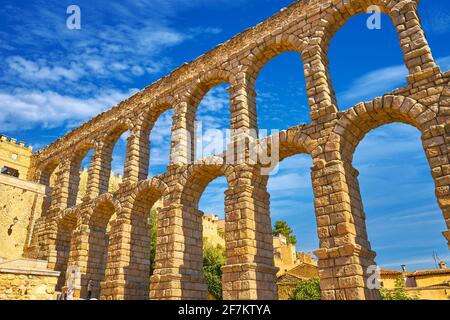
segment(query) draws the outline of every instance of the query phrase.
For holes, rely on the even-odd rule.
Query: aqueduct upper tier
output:
[[[34,154],[30,178],[48,186],[52,173],[57,173],[48,210],[34,225],[32,244],[25,250],[29,256],[47,259],[54,269],[63,272],[76,266],[81,273],[80,296],[84,296],[87,280],[99,282],[98,293],[105,299],[206,299],[207,288],[202,273],[202,212],[198,210],[198,201],[208,183],[219,176],[227,177],[228,188],[225,194],[226,264],[223,270],[223,294],[225,299],[277,299],[267,184],[269,177],[261,173],[261,165],[247,160],[237,163],[225,163],[222,155],[195,161],[191,149],[196,110],[204,95],[217,84],[229,83],[230,127],[234,133],[227,153],[235,153],[234,143],[244,142],[247,152],[255,138],[249,134],[257,125],[255,82],[260,70],[272,58],[285,51],[295,51],[302,55],[311,122],[282,131],[279,136],[260,139],[273,148],[274,141],[279,145],[280,159],[300,153],[309,154],[313,160],[311,175],[320,247],[317,251],[323,299],[377,299],[379,292],[366,286],[367,267],[376,263],[366,231],[365,216],[358,183],[358,171],[352,167],[353,151],[368,131],[387,123],[402,122],[416,127],[422,134],[423,146],[435,184],[436,196],[448,229],[450,225],[450,167],[449,163],[450,129],[450,75],[441,71],[434,61],[418,16],[416,0],[306,0],[296,2],[265,21],[245,31],[193,61],[183,65],[163,78]],[[328,67],[328,47],[333,36],[350,17],[364,12],[374,4],[389,16],[397,32],[408,74],[406,86],[368,102],[362,102],[345,111],[337,104]],[[165,174],[148,179],[150,133],[159,116],[168,109],[173,109],[171,162]],[[123,182],[117,192],[107,192],[113,147],[120,135],[129,131]],[[158,215],[156,269],[149,280],[150,260],[149,256],[150,234],[147,216],[151,207],[160,198],[163,204]],[[81,161],[90,150],[94,150],[89,171],[87,190],[82,202],[76,205]],[[443,236],[450,242],[450,233],[446,229]]]

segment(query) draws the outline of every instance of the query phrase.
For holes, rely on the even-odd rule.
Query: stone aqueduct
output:
[[[273,257],[267,176],[262,175],[258,163],[223,164],[221,155],[194,161],[185,132],[193,133],[196,109],[205,94],[216,85],[228,82],[230,102],[230,128],[241,130],[232,140],[249,139],[247,132],[257,127],[255,82],[259,72],[270,59],[285,51],[296,51],[302,56],[312,122],[290,128],[280,133],[280,159],[302,153],[310,155],[313,161],[311,172],[320,247],[317,252],[323,299],[377,299],[379,292],[366,288],[367,266],[374,264],[375,255],[367,237],[364,211],[358,184],[358,171],[352,167],[352,155],[357,145],[368,131],[387,123],[400,122],[412,125],[421,131],[424,151],[428,159],[435,185],[435,194],[447,226],[450,227],[450,168],[449,161],[450,131],[450,74],[442,72],[434,61],[418,16],[416,0],[305,0],[294,3],[277,14],[180,68],[109,110],[101,114],[35,154],[30,179],[48,185],[52,172],[56,172],[56,184],[53,188],[49,209],[34,225],[32,245],[25,250],[29,256],[48,260],[51,267],[64,273],[68,266],[78,266],[82,276],[80,294],[84,296],[88,278],[101,282],[100,294],[102,299],[206,299],[207,287],[202,275],[202,212],[198,210],[198,201],[208,183],[219,176],[225,176],[229,186],[225,193],[226,239],[226,264],[223,269],[223,294],[225,299],[277,299],[276,274]],[[378,5],[395,26],[409,73],[407,86],[368,102],[360,103],[347,110],[339,111],[328,69],[327,52],[332,37],[349,18],[365,11],[371,5]],[[160,115],[169,108],[174,110],[172,129],[171,162],[165,174],[148,179],[150,130]],[[119,136],[129,130],[123,182],[117,192],[107,193],[113,147]],[[147,218],[149,210],[159,198],[164,202],[158,217],[156,268],[150,280],[149,273],[150,232]],[[86,196],[81,204],[76,205],[80,163],[89,150],[93,150]],[[108,240],[105,236],[107,223],[114,214]],[[442,232],[450,245],[450,231]]]

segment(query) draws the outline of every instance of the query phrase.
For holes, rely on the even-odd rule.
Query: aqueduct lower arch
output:
[[[207,182],[220,175],[227,176],[228,186],[226,193],[226,264],[223,270],[224,298],[229,299],[277,299],[269,207],[269,195],[266,189],[267,177],[261,174],[261,164],[248,161],[230,164],[223,163],[224,155],[235,150],[231,144],[225,154],[193,162],[189,149],[191,141],[186,133],[191,132],[199,97],[214,84],[230,82],[230,127],[241,132],[234,141],[244,141],[244,151],[248,152],[255,138],[247,134],[257,126],[254,81],[263,64],[275,55],[291,49],[302,54],[312,122],[279,132],[280,159],[299,153],[308,153],[313,159],[311,174],[314,189],[315,209],[320,247],[317,251],[323,299],[377,299],[379,292],[366,287],[367,267],[374,264],[375,256],[366,233],[364,212],[358,185],[358,173],[352,166],[353,151],[366,132],[378,126],[396,121],[413,125],[421,131],[424,148],[436,186],[436,196],[448,228],[443,233],[450,247],[450,121],[450,73],[439,70],[433,59],[418,17],[416,0],[312,0],[296,2],[269,19],[246,31],[165,77],[34,154],[32,176],[35,181],[48,185],[51,173],[56,170],[57,176],[49,209],[35,224],[32,243],[27,251],[35,257],[46,259],[53,268],[60,271],[76,267],[85,281],[90,277],[100,282],[99,291],[102,299],[202,299],[206,297],[206,287],[201,271],[201,213],[197,208],[197,202]],[[327,47],[331,37],[350,16],[365,11],[369,5],[380,5],[395,25],[409,72],[408,85],[369,102],[362,103],[342,112],[338,111],[327,64]],[[162,112],[174,109],[171,149],[171,162],[165,174],[148,179],[147,172],[149,160],[148,137],[154,123]],[[130,130],[124,171],[125,178],[118,191],[106,194],[110,163],[110,154],[116,134]],[[150,239],[145,213],[158,198],[163,202],[158,218],[156,269],[152,277],[150,289],[148,249]],[[76,205],[73,199],[76,188],[78,156],[86,153],[86,148],[94,148],[86,195],[81,203]],[[113,215],[108,238],[104,238],[106,225]]]

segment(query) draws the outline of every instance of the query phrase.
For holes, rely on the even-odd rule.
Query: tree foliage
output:
[[[225,263],[225,249],[220,246],[214,246],[205,239],[203,249],[203,273],[208,285],[208,292],[218,300],[222,300],[222,272],[221,268]]]
[[[149,222],[151,233],[150,256],[150,275],[152,275],[155,267],[156,248],[157,238],[157,211],[153,209],[150,211]]]
[[[292,235],[293,231],[292,228],[290,228],[286,221],[276,221],[273,230],[273,235],[277,236],[281,234],[282,235],[286,238],[288,243],[295,245],[297,242],[296,236]]]
[[[395,281],[395,286],[393,290],[389,290],[384,288],[381,288],[380,292],[383,300],[417,300],[420,298],[416,295],[410,295],[406,292],[405,285],[405,279],[403,275],[400,275]]]
[[[288,300],[320,300],[321,298],[320,283],[319,278],[315,277],[307,280],[300,281],[290,295]]]

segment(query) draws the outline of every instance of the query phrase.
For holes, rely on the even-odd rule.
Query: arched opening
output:
[[[331,78],[336,95],[337,102],[340,110],[345,110],[362,101],[367,101],[407,84],[406,78],[409,73],[404,61],[397,32],[389,16],[381,12],[379,28],[369,29],[368,25],[372,20],[373,14],[358,14],[348,19],[345,24],[334,34],[328,49],[328,56]]]
[[[71,161],[70,168],[70,178],[68,206],[69,208],[78,204],[82,202],[82,200],[85,195],[87,190],[87,186],[90,164],[91,164],[92,156],[94,152],[94,148],[93,144],[86,144],[79,149],[75,154]]]
[[[59,164],[57,161],[50,161],[44,168],[41,172],[38,181],[41,184],[45,185],[49,187],[54,187],[54,186],[56,182],[56,170]]]
[[[87,190],[95,196],[110,192],[112,193],[118,190],[119,186],[122,182],[125,164],[125,160],[127,152],[128,138],[130,134],[128,126],[126,122],[121,122],[104,135],[103,140],[98,143],[95,150],[94,159],[100,163],[95,164],[98,171],[98,178],[95,173],[88,178],[93,180],[88,182],[88,187],[92,187],[97,188],[98,183],[98,190]]]
[[[52,201],[53,190],[56,184],[58,167],[59,163],[56,161],[52,161],[47,164],[41,172],[38,178],[38,183],[42,184],[50,188],[50,192],[48,192],[48,196],[44,200],[42,206],[42,216],[45,216],[47,213]]]
[[[77,204],[81,203],[84,196],[86,195],[88,182],[89,178],[89,173],[91,169],[92,157],[93,159],[94,154],[94,150],[93,148],[88,151],[86,155],[82,161],[79,170],[79,178],[80,176],[78,191],[76,201]]]
[[[381,268],[401,271],[401,265],[406,265],[408,271],[424,269],[431,270],[437,268],[432,253],[437,253],[441,259],[446,260],[450,259],[446,242],[442,237],[441,232],[447,228],[436,200],[434,183],[430,171],[430,166],[427,160],[421,140],[421,132],[412,126],[401,123],[394,123],[378,127],[367,134],[357,147],[353,157],[353,167],[359,171],[359,183],[365,212],[368,235],[372,246],[377,255],[376,261]]]
[[[62,291],[63,286],[65,285],[66,273],[70,252],[72,234],[76,227],[76,216],[75,212],[70,212],[63,217],[57,224],[57,232],[55,246],[56,256],[56,260],[54,270],[61,272],[58,280],[57,287],[57,291]]]
[[[209,185],[216,188],[213,192],[217,192],[223,188],[224,178],[222,178],[224,174],[220,166],[210,165],[197,165],[190,173],[190,177],[184,188],[181,196],[181,200],[183,207],[183,222],[182,227],[184,231],[186,244],[185,251],[189,252],[189,256],[184,260],[188,262],[183,267],[183,272],[187,272],[197,278],[197,294],[196,299],[220,299],[222,294],[221,285],[222,280],[220,267],[224,264],[224,240],[223,235],[215,234],[212,229],[214,229],[218,232],[219,227],[214,214],[210,215],[198,209],[202,196]],[[220,197],[215,201],[216,205],[205,207],[205,210],[219,210],[224,213],[225,204]],[[220,209],[220,200],[222,200],[222,206]],[[205,199],[212,204],[213,201]],[[204,200],[202,200],[202,206],[204,206]],[[202,288],[198,287],[202,283]],[[185,290],[190,290],[188,286]],[[207,196],[211,194],[208,191]],[[210,290],[211,294],[207,295]]]
[[[125,129],[120,129],[122,130],[116,132],[110,140],[110,143],[114,146],[111,155],[111,160],[109,180],[108,187],[107,191],[112,193],[118,190],[119,186],[122,182],[124,174],[124,169],[127,151],[128,138],[131,133],[128,131],[122,131]]]
[[[81,282],[82,280],[81,298],[88,298],[88,286],[92,292],[90,298],[100,299],[101,282],[104,281],[110,236],[111,226],[115,222],[116,216],[115,208],[112,203],[108,201],[104,201],[95,207],[89,221],[89,229],[86,272],[82,277]]]
[[[270,135],[272,129],[282,130],[304,123],[310,122],[310,109],[306,92],[306,87],[304,75],[304,68],[301,56],[298,52],[289,51],[280,53],[267,62],[259,73],[256,81],[257,107],[259,135],[261,137]]]
[[[347,200],[352,209],[352,222],[345,234],[355,239],[356,244],[367,253],[368,259],[360,262],[363,269],[374,264],[374,253],[371,248],[367,231],[366,216],[370,218],[369,214],[365,214],[363,206],[367,200],[361,198],[358,177],[358,168],[353,160],[354,151],[365,136],[373,130],[385,125],[395,123],[405,123],[417,128],[420,133],[416,137],[417,144],[421,133],[422,141],[422,156],[426,154],[428,165],[431,169],[434,180],[436,197],[445,219],[448,206],[445,200],[447,194],[441,192],[440,186],[447,178],[441,167],[448,165],[448,160],[445,154],[445,139],[442,133],[430,130],[430,125],[435,124],[436,115],[432,109],[424,106],[412,99],[399,96],[386,95],[371,102],[360,104],[343,113],[332,133],[332,140],[340,142],[335,145],[330,144],[328,150],[330,151],[337,147],[342,157],[345,173],[345,177],[349,190],[349,196]],[[401,203],[402,209],[418,213],[409,207],[410,192],[414,197],[414,192],[417,192],[417,188],[408,191],[404,189],[403,195],[397,190],[401,188],[397,186],[394,192],[395,200],[402,199]],[[397,154],[384,163],[400,163],[403,167],[411,163],[409,157],[413,158],[415,156],[401,157]],[[385,185],[391,186],[397,172],[388,173],[380,179],[384,185],[378,188],[389,189]],[[390,134],[376,142],[376,147],[383,145],[382,152],[390,150],[384,140],[388,140]],[[420,184],[415,181],[401,184],[410,186]],[[394,204],[390,204],[396,211],[401,210]],[[396,152],[402,150],[401,146],[396,146]],[[406,176],[413,177],[413,173],[407,172]],[[414,137],[413,133],[408,133],[408,138]],[[368,295],[375,292],[366,290]],[[388,195],[384,195],[386,199],[390,199]],[[403,142],[404,147],[409,143]],[[380,202],[379,197],[375,201]],[[424,212],[418,212],[419,216]],[[423,173],[423,177],[428,175]]]
[[[125,300],[134,299],[145,300],[149,298],[150,283],[150,279],[153,273],[155,265],[156,242],[156,233],[158,220],[157,217],[159,209],[162,205],[160,200],[162,195],[161,191],[151,186],[146,185],[138,194],[134,201],[132,209],[131,218],[130,251],[129,263],[125,270],[125,280],[127,284],[125,291]]]
[[[156,176],[163,173],[167,171],[167,166],[169,165],[170,161],[171,132],[173,116],[173,110],[169,109],[161,114],[154,123],[151,129],[150,136],[150,151],[149,170],[148,177]]]
[[[203,90],[203,96],[197,108],[195,121],[195,160],[202,159],[206,157],[220,154],[225,150],[230,141],[230,134],[228,130],[230,127],[230,99],[227,91],[228,83],[221,83],[208,90]]]
[[[280,300],[293,299],[299,299],[296,295],[296,288],[303,281],[319,278],[317,259],[312,253],[319,248],[313,189],[311,178],[312,159],[310,155],[304,153],[305,151],[296,147],[288,148],[288,152],[282,148],[282,158],[277,171],[271,174],[268,179],[267,188],[270,195],[270,210],[273,232],[273,238],[275,266],[279,268],[277,275],[278,294]]]
[[[227,182],[225,177],[221,176],[211,181],[202,193],[199,203],[199,208],[203,213],[202,221],[203,253],[203,275],[208,285],[208,299],[213,300],[223,300],[222,289],[222,274],[221,267],[225,265],[226,258],[225,243],[225,214],[224,209],[225,205],[225,192],[228,187]]]

